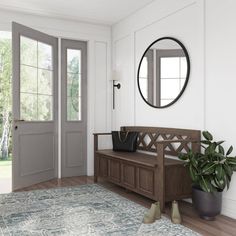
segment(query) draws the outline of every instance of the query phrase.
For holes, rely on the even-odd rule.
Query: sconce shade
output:
[[[120,71],[119,73],[117,70],[113,70],[112,72],[112,76],[110,80],[113,81],[120,81],[121,79]]]

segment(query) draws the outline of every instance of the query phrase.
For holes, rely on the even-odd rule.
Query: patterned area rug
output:
[[[0,234],[4,235],[29,236],[73,235],[90,236],[117,236],[121,235],[146,236],[158,235],[169,236],[197,236],[198,234],[181,225],[174,225],[165,217],[153,224],[149,225],[142,224],[142,218],[147,209],[108,190],[96,184],[91,184],[78,187],[60,188],[45,190],[39,190],[27,192],[23,192],[0,195]]]

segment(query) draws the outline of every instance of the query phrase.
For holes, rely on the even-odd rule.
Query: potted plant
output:
[[[234,171],[236,171],[236,157],[230,156],[234,148],[230,146],[226,153],[222,145],[223,141],[219,141],[217,142],[213,140],[213,136],[207,131],[203,131],[202,134],[205,139],[201,141],[202,153],[195,153],[191,150],[187,153],[181,153],[178,158],[185,161],[185,165],[188,169],[193,183],[192,190],[193,204],[195,208],[199,214],[201,218],[208,220],[213,220],[216,215],[220,214],[221,210],[222,202],[222,193],[225,188],[229,189],[230,182]]]

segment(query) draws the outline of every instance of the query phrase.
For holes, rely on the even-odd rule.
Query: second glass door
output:
[[[80,41],[62,39],[61,44],[61,67],[62,74],[61,87],[61,138],[62,136],[61,145],[62,143],[61,151],[62,177],[86,175],[87,171],[87,43]]]

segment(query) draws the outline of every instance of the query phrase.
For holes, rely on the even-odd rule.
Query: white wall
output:
[[[88,165],[87,169],[88,175],[93,175],[93,132],[102,131],[107,131],[111,129],[111,103],[109,97],[111,93],[108,78],[110,74],[111,50],[111,28],[106,26],[102,26],[78,22],[55,19],[47,17],[42,17],[8,11],[4,10],[0,10],[0,31],[11,31],[11,22],[14,21],[57,37],[87,41],[88,43],[88,118],[88,144],[87,148],[88,156]]]
[[[233,22],[236,22],[236,16],[234,12],[236,8],[236,2],[232,0],[217,1],[213,0],[157,0],[149,5],[122,21],[112,27],[112,45],[113,57],[112,66],[114,70],[118,70],[121,74],[121,88],[116,94],[116,108],[113,112],[112,117],[112,121],[113,129],[117,129],[122,125],[133,125],[156,126],[202,129],[206,129],[212,132],[217,140],[223,139],[236,147],[236,130],[235,126],[236,112],[233,108],[233,102],[236,98],[235,88],[236,88],[235,70],[236,66],[235,54],[236,50],[236,27],[233,28]],[[137,87],[137,71],[138,65],[143,53],[149,44],[153,42],[154,40],[164,36],[171,36],[180,40],[186,47],[189,53],[191,62],[191,71],[189,83],[183,95],[175,104],[168,108],[162,109],[155,109],[149,106],[142,100]],[[236,180],[234,175],[230,190],[224,194],[223,205],[223,214],[236,218]]]
[[[217,1],[211,0],[206,0],[206,114],[205,112],[206,120],[206,126],[218,139],[227,140],[225,147],[229,147],[229,145],[233,145],[235,147],[234,156],[236,153],[236,111],[235,107],[236,97],[236,61],[235,57],[236,51],[236,28],[234,27],[236,20],[236,16],[235,12],[236,6],[236,1],[232,0]],[[235,218],[236,218],[236,174],[234,174],[229,191],[224,194],[224,213]]]
[[[122,89],[117,93],[116,100],[116,109],[113,113],[114,120],[113,121],[114,127],[118,128],[121,125],[127,125],[132,124],[139,125],[180,127],[184,127],[200,129],[204,126],[204,116],[203,112],[204,102],[204,65],[203,61],[204,57],[203,31],[203,26],[202,1],[197,2],[193,0],[184,0],[178,1],[168,0],[166,1],[156,1],[146,7],[134,15],[123,21],[113,27],[113,68],[121,72],[122,76]],[[194,65],[191,69],[191,78],[189,82],[188,88],[178,102],[169,108],[156,110],[150,107],[143,101],[137,88],[137,71],[138,65],[143,53],[149,44],[153,42],[154,40],[164,36],[173,36],[183,42],[190,54],[191,64]],[[186,113],[186,109],[195,107],[191,112]]]

